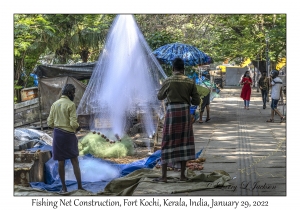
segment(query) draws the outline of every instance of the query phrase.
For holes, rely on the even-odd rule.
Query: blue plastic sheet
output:
[[[99,158],[97,158],[89,154],[84,156],[79,156],[79,165],[85,161],[99,164],[101,163],[103,167],[107,167],[105,169],[97,168],[98,167],[90,168],[86,168],[90,171],[84,171],[85,164],[80,166],[81,170],[83,187],[87,190],[95,193],[103,190],[108,183],[113,179],[128,175],[130,173],[136,170],[144,168],[153,168],[157,163],[160,159],[161,155],[161,150],[158,150],[150,156],[146,158],[127,164],[119,164]],[[59,178],[58,171],[58,161],[51,159],[45,163],[45,182],[31,182],[30,185],[33,188],[41,189],[49,191],[59,192],[62,186]],[[77,184],[76,179],[68,180],[66,176],[66,184],[69,192],[77,189]],[[92,176],[93,178],[107,172],[106,178],[104,177],[100,180],[95,181],[93,180],[91,181],[83,180],[84,177]],[[65,163],[66,173],[67,177],[67,168],[72,168],[71,161],[66,159]],[[41,147],[42,148],[38,148],[42,150],[45,148]],[[49,146],[46,148],[49,149]]]
[[[156,164],[160,162],[161,150],[158,150],[148,157],[131,163],[125,164],[119,164],[99,158],[94,157],[94,156],[89,154],[84,156],[79,156],[79,165],[85,161],[90,161],[93,163],[102,163],[104,168],[105,167],[109,166],[111,170],[117,171],[118,173],[97,181],[93,180],[91,181],[83,180],[82,182],[83,188],[94,193],[100,192],[104,190],[105,186],[113,179],[125,176],[136,170],[144,168],[153,168]],[[58,161],[51,159],[45,163],[45,182],[30,182],[30,187],[35,188],[53,192],[59,192],[62,186],[59,178],[58,171]],[[81,166],[82,179],[86,173],[91,173],[93,177],[98,176],[104,173],[111,174],[111,171],[105,171],[108,169],[103,169],[95,167],[91,169],[87,172],[83,170],[85,168]],[[66,177],[66,184],[68,191],[72,191],[77,190],[77,183],[75,179],[69,181]],[[67,168],[72,168],[71,161],[66,159],[65,163],[66,173],[67,175]],[[47,145],[38,149],[43,150],[52,150],[52,146]],[[195,159],[199,157],[202,151],[202,149],[195,154]],[[37,150],[32,148],[31,150]],[[101,172],[97,171],[100,170]]]
[[[48,191],[51,192],[58,192],[61,190],[62,186],[60,180],[58,180],[50,184],[46,184],[42,182],[31,182],[30,185],[33,188],[35,188]],[[96,182],[82,182],[82,184],[83,188],[91,192],[95,193],[103,191],[105,187],[109,182],[110,181],[100,181]],[[69,192],[79,189],[77,187],[77,182],[75,181],[66,180],[66,185]]]

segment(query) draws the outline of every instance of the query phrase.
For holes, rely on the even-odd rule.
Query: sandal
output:
[[[58,193],[60,194],[64,194],[69,192],[61,189]]]
[[[184,178],[186,179],[180,179],[176,182],[178,183],[181,183],[190,181],[190,179],[188,178]]]
[[[280,123],[284,122],[285,121],[285,117],[281,117],[281,119]]]
[[[274,122],[274,119],[270,119],[265,122]]]
[[[204,121],[207,122],[211,119],[209,118]]]

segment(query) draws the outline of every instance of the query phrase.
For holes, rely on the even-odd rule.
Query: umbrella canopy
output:
[[[160,47],[154,51],[153,52],[157,59],[167,64],[172,65],[173,60],[178,57],[182,59],[183,59],[185,65],[188,66],[204,65],[207,64],[212,63],[212,58],[201,51],[197,48],[193,46],[181,43],[172,43]]]

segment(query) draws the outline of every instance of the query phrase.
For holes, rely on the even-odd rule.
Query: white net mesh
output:
[[[136,115],[140,116],[146,132],[150,137],[155,131],[155,122],[153,117],[160,109],[161,102],[157,98],[157,91],[160,87],[162,80],[167,77],[151,50],[132,15],[118,15],[111,26],[110,31],[107,37],[105,46],[99,58],[88,85],[84,94],[79,104],[77,111],[78,115],[90,115],[90,129],[104,133],[110,133],[117,134],[121,137],[125,134],[130,118]],[[115,139],[114,135],[109,138]]]

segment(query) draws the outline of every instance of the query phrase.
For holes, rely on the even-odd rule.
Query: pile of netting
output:
[[[123,157],[134,154],[134,144],[132,140],[129,136],[126,135],[118,141],[107,141],[108,139],[103,137],[103,135],[98,135],[96,132],[95,134],[91,132],[85,136],[78,142],[79,154],[82,155],[90,154],[96,157],[101,158],[118,158]]]

